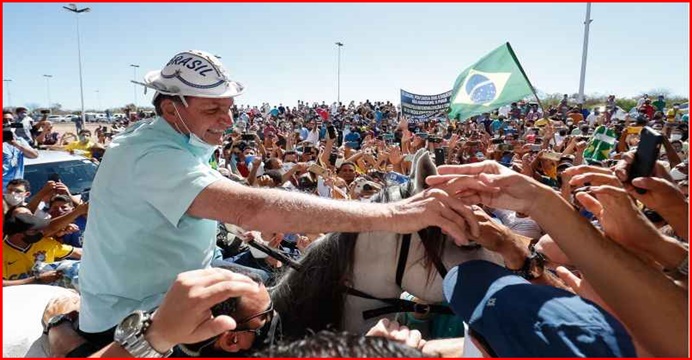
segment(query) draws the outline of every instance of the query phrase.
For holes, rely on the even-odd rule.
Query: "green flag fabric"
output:
[[[589,160],[602,161],[610,158],[610,154],[614,147],[616,142],[616,135],[614,131],[603,126],[599,126],[594,131],[593,137],[584,151],[583,154],[584,159]]]
[[[450,103],[449,118],[458,118],[463,121],[472,116],[488,112],[521,99],[534,93],[532,88],[526,76],[509,43],[505,43],[485,56],[465,70],[457,77]]]

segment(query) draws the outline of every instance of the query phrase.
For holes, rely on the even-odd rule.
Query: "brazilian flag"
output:
[[[482,58],[461,73],[457,78],[454,86],[449,109],[449,118],[457,118],[463,121],[469,117],[481,114],[522,99],[535,93],[527,77],[509,43],[505,43]]]
[[[602,161],[610,158],[610,154],[614,147],[616,142],[616,135],[614,131],[603,126],[600,126],[595,129],[593,136],[583,154],[584,160],[589,160]]]

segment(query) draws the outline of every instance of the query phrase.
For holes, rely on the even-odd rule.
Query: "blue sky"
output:
[[[341,56],[341,101],[388,100],[398,102],[400,88],[419,94],[435,94],[450,90],[458,73],[504,42],[510,42],[534,86],[545,92],[574,93],[578,91],[586,3],[562,4],[237,4],[196,4],[80,3],[80,7],[91,6],[92,12],[80,15],[85,108],[120,107],[134,100],[131,64],[139,64],[137,77],[141,79],[145,72],[161,68],[179,51],[194,49],[205,50],[221,56],[232,77],[246,85],[246,93],[236,99],[238,104],[282,103],[293,105],[299,100],[333,102],[337,96],[337,40],[344,43]],[[613,94],[630,97],[655,88],[664,88],[679,96],[689,94],[689,4],[607,4],[593,3],[585,93]],[[62,9],[62,4],[7,4],[3,5],[3,79],[10,79],[11,105],[46,104],[48,95],[45,74],[50,74],[50,102],[62,103],[63,108],[78,109],[80,105],[75,15]],[[141,86],[137,91],[138,105],[149,104],[152,93],[144,95]],[[8,106],[7,83],[3,82],[3,104]]]

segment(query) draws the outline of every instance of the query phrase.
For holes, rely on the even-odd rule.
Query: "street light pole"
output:
[[[92,10],[88,7],[80,9],[79,10],[75,4],[70,4],[67,6],[63,6],[63,8],[71,12],[75,13],[76,20],[77,26],[77,33],[78,55],[79,70],[80,88],[81,110],[81,116],[82,124],[86,123],[85,122],[84,98],[83,91],[82,65],[81,60],[81,47],[80,42],[79,19],[79,14]]]
[[[46,78],[47,88],[47,96],[48,106],[48,110],[52,113],[51,103],[50,94],[50,88],[49,81],[51,77],[52,79],[52,75],[46,74],[45,74],[42,76]]]
[[[587,3],[586,15],[584,23],[585,27],[584,34],[583,50],[581,68],[579,90],[579,102],[583,104],[585,99],[584,96],[585,76],[586,70],[586,64],[588,48],[589,27],[592,20],[590,17],[591,3]]]
[[[341,48],[344,44],[340,42],[336,42],[337,47],[338,51],[338,56],[337,77],[337,106],[340,102],[340,60]]]
[[[7,93],[8,101],[7,107],[11,107],[11,100],[10,85],[9,83],[13,81],[10,79],[5,79],[3,80],[6,84]]]
[[[137,85],[133,83],[134,100],[135,112],[137,108]],[[136,74],[137,68],[140,66],[136,64],[130,64],[131,67],[133,67],[133,80],[136,81],[137,81]]]

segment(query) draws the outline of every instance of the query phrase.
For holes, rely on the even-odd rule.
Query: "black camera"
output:
[[[255,138],[254,134],[244,133],[241,136],[241,140],[250,141],[254,140]]]
[[[50,110],[46,109],[44,109],[40,111],[40,113],[45,115],[50,114]]]

